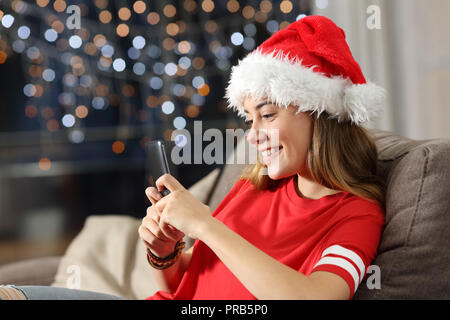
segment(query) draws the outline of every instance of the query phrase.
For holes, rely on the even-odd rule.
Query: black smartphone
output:
[[[145,147],[146,153],[147,162],[146,164],[147,180],[146,180],[149,185],[156,187],[155,183],[158,178],[163,175],[170,172],[164,145],[163,141],[159,140],[155,140],[153,141],[147,142]],[[165,196],[171,192],[168,189],[164,188],[160,193]]]

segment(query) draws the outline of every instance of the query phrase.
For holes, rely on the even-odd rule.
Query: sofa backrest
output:
[[[371,129],[369,132],[378,147],[378,173],[386,182],[386,223],[376,258],[372,264],[374,266],[366,276],[355,295],[354,299],[450,299],[450,293],[450,202],[450,139],[412,140],[389,132]],[[223,168],[209,199],[208,205],[214,210],[232,187],[246,164],[227,164]],[[242,151],[249,147],[244,138],[238,141],[236,149]]]
[[[386,196],[386,220],[385,227],[375,260],[372,264],[379,267],[381,289],[376,289],[364,281],[355,294],[355,299],[450,299],[450,293],[450,205],[450,139],[440,139],[415,141],[389,133],[380,131],[371,131],[379,151],[379,173],[385,180],[387,185]],[[365,281],[372,276],[367,274]]]

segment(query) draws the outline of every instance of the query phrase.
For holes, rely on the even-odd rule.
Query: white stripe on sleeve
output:
[[[355,252],[345,248],[339,245],[333,245],[323,251],[322,256],[323,257],[330,254],[333,254],[345,257],[351,260],[359,269],[360,274],[359,278],[359,282],[360,284],[363,279],[365,274],[365,266],[363,261],[358,254],[355,253]]]
[[[320,259],[318,263],[315,265],[313,269],[320,265],[334,265],[342,268],[348,272],[352,277],[354,281],[355,284],[354,289],[354,293],[358,287],[359,283],[359,278],[358,273],[355,268],[350,262],[343,258],[335,257],[325,257],[321,259]]]

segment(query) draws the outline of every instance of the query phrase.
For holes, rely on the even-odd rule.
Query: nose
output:
[[[253,128],[253,127],[248,131],[247,136],[247,141],[251,144],[256,145],[264,143],[267,139],[267,134],[266,130],[263,130],[259,129],[259,130]]]

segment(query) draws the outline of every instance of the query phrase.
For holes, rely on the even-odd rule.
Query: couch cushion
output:
[[[49,285],[53,282],[55,274],[61,259],[59,256],[48,256],[50,257],[33,258],[15,262],[0,266],[0,284],[27,285],[40,285],[44,286]]]
[[[387,182],[386,201],[386,223],[378,251],[378,255],[372,264],[379,267],[381,289],[369,288],[367,280],[373,273],[367,275],[355,295],[354,299],[450,299],[450,232],[450,169],[449,165],[450,153],[450,140],[439,140],[415,141],[392,134],[387,135],[379,131],[372,131],[379,151],[379,163],[380,175],[384,176]]]
[[[247,163],[250,163],[250,150],[251,146],[247,143],[245,138],[241,137],[237,142],[235,149],[229,155],[226,160],[226,165],[223,167],[221,169],[219,180],[211,191],[211,194],[208,205],[213,212],[217,207],[234,185],[236,180],[242,172],[245,167]],[[239,159],[243,159],[238,157],[238,153],[240,157],[245,154],[244,163],[239,163]]]
[[[73,288],[123,296],[129,299],[145,298],[157,290],[157,285],[152,275],[150,268],[146,268],[145,249],[142,241],[138,241],[138,228],[141,222],[133,217],[123,216],[108,216],[89,216],[82,230],[72,242],[61,260],[55,279],[52,286]]]

